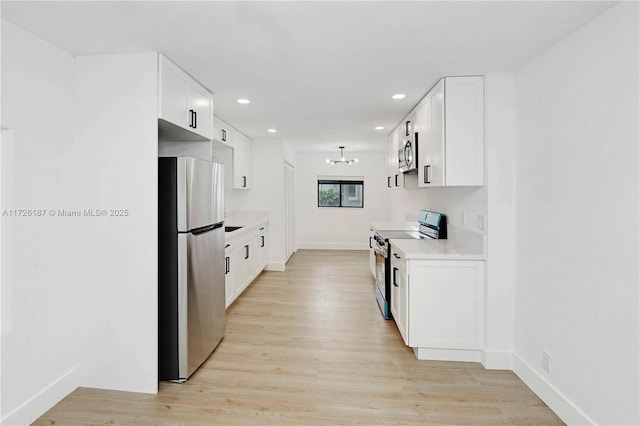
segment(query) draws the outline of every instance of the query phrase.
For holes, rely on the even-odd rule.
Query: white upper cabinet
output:
[[[213,139],[218,142],[227,147],[234,148],[234,129],[227,123],[216,116],[213,116]]]
[[[251,168],[252,164],[251,151],[251,140],[246,136],[238,132],[235,135],[233,153],[233,177],[234,175],[233,187],[237,189],[246,189],[250,188],[251,178]]]
[[[401,143],[404,129],[404,123],[395,129],[389,136],[388,141],[388,168],[387,187],[393,189],[404,188],[404,175],[399,170],[399,159],[398,150]]]
[[[214,140],[213,159],[226,165],[227,181],[226,186],[236,189],[249,189],[251,185],[252,150],[251,145],[251,139],[226,123],[217,117],[214,117]]]
[[[419,104],[417,109],[418,147],[418,183],[420,187],[439,186],[482,186],[484,182],[484,121],[483,76],[472,77],[445,77],[436,84]]]
[[[159,129],[160,137],[164,139],[187,140],[211,140],[213,135],[213,95],[164,56],[160,54],[159,59]]]

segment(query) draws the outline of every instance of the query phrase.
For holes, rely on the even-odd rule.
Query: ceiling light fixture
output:
[[[269,133],[275,133],[278,131],[275,129],[271,128],[267,130]]]
[[[246,99],[238,99],[237,102],[241,104],[249,104],[250,102],[250,100]]]
[[[392,99],[399,100],[399,99],[403,99],[405,98],[405,94],[394,94],[392,97]]]
[[[341,146],[339,147],[340,151],[340,159],[336,160],[332,160],[328,159],[326,161],[327,164],[335,165],[336,164],[345,164],[350,165],[354,163],[358,163],[359,160],[356,158],[352,160],[347,160],[345,159],[343,151],[345,147]]]
[[[382,126],[377,126],[376,125],[375,130],[382,130],[385,128]]]

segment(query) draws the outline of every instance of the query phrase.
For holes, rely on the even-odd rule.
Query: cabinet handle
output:
[[[405,136],[409,136],[409,125],[411,121],[406,121],[405,124]]]
[[[194,125],[192,126],[195,128],[197,128],[197,111],[194,110],[193,113],[193,118],[194,116],[193,121]]]
[[[193,119],[194,115],[193,117],[194,110],[190,109],[189,111],[190,115],[190,120],[189,127],[193,128],[194,127],[193,123]]]
[[[262,244],[261,242],[261,247],[264,247],[265,245],[265,237],[263,236],[261,236]]]
[[[369,237],[369,247],[370,249],[374,248],[372,246],[372,237]]]
[[[222,129],[222,141],[226,141],[226,130]]]
[[[225,249],[231,246],[229,245],[231,244],[226,244],[225,247]]]
[[[247,177],[245,176],[243,176],[243,188],[246,188],[247,186]]]
[[[245,258],[244,258],[245,260],[249,258],[249,245],[245,245],[245,249],[246,253],[245,254]]]
[[[230,259],[231,258],[227,257],[225,259],[225,275],[229,273],[230,271]]]
[[[398,268],[393,267],[393,284],[395,287],[399,287],[397,283],[396,277],[397,275]]]
[[[266,228],[263,227],[259,228],[259,231],[261,231],[265,229]]]
[[[391,188],[391,176],[388,176],[388,188]]]
[[[398,259],[401,259],[401,255],[400,257],[397,253],[393,253],[394,257]]]
[[[427,184],[431,183],[429,177],[429,175],[430,165],[425,165],[424,168],[424,183]]]
[[[399,186],[398,181],[399,174],[396,174],[395,177],[395,186],[397,187]]]

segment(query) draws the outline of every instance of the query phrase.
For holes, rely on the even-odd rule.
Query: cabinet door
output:
[[[444,124],[445,116],[444,112],[445,100],[445,91],[444,80],[440,80],[428,94],[428,131],[425,133],[426,137],[427,157],[429,162],[422,165],[423,173],[427,171],[428,177],[422,179],[423,186],[442,186],[446,184],[445,177],[445,129]],[[430,183],[424,184],[425,179]]]
[[[470,261],[420,261],[412,260],[409,267],[408,308],[408,316],[409,346],[413,347],[455,349],[480,349],[482,344],[484,325],[484,266],[482,262]]]
[[[233,129],[225,122],[216,116],[213,116],[213,133],[212,138],[222,144],[222,146],[227,147],[234,148],[234,138]]]
[[[373,248],[373,236],[375,235],[375,231],[372,229],[370,229],[369,238],[369,259],[370,269],[372,274],[375,280],[376,274],[376,263],[375,252]]]
[[[391,311],[399,331],[405,343],[408,344],[408,334],[407,299],[408,295],[406,269],[406,261],[402,254],[394,251],[391,255],[391,281],[392,285],[391,304]]]
[[[233,150],[234,184],[234,188],[239,189],[246,189],[250,188],[251,177],[250,173],[251,161],[251,150],[250,139],[244,135],[238,132],[235,136],[235,145]]]
[[[159,72],[160,90],[160,105],[159,118],[163,119],[183,128],[190,129],[189,125],[190,121],[188,103],[188,95],[189,77],[170,61],[164,57],[160,55],[159,64],[160,68]]]
[[[226,253],[225,260],[225,308],[227,308],[232,304],[235,299],[234,283],[235,269],[232,268],[231,259],[231,252]]]
[[[446,100],[445,105],[446,127],[445,131],[446,139],[446,154],[445,158],[446,186],[467,186],[484,184],[484,124],[483,77],[445,77],[445,84]]]
[[[418,187],[425,187],[430,186],[432,176],[431,163],[432,165],[431,154],[431,150],[429,144],[430,140],[428,136],[430,129],[430,103],[427,98],[417,106],[416,120],[414,129],[417,134],[418,146]]]
[[[241,293],[244,288],[245,274],[244,267],[245,259],[244,261],[245,251],[244,246],[238,246],[227,254],[229,260],[227,261],[228,271],[226,277],[225,285],[227,292],[226,298],[228,307]]]
[[[212,129],[213,109],[213,99],[209,92],[194,82],[189,85],[189,114],[193,113],[193,117],[191,121],[192,130],[201,135],[211,140],[213,135]]]
[[[268,262],[268,234],[265,228],[260,230],[263,232],[258,237],[258,275],[262,272],[266,266]]]
[[[404,128],[404,124],[401,124],[394,130],[390,136],[389,143],[389,160],[388,187],[397,189],[400,188],[404,188],[404,175],[399,170],[399,158],[398,151],[402,138],[402,132]]]
[[[387,188],[391,189],[395,187],[395,174],[393,166],[394,162],[393,143],[394,138],[395,130],[388,136],[387,143],[388,150],[387,159]]]
[[[397,281],[397,273],[399,269],[396,264],[395,266],[392,261],[391,268],[391,297],[390,310],[393,317],[400,330],[400,326],[398,323],[400,318],[398,300],[399,302],[399,287]]]

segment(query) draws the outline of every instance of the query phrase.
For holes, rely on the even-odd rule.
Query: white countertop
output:
[[[241,228],[231,232],[225,232],[225,241],[229,242],[243,235],[256,229],[258,226],[268,224],[269,214],[267,211],[231,211],[226,213],[225,223],[225,227],[238,226]]]
[[[417,221],[415,222],[391,221],[372,221],[369,226],[378,231],[387,230],[395,230],[414,231],[418,231],[418,225]]]
[[[390,239],[391,244],[403,253],[407,259],[442,260],[485,260],[483,235],[470,232],[461,232],[451,238],[442,240],[425,239],[421,240],[407,239]]]

